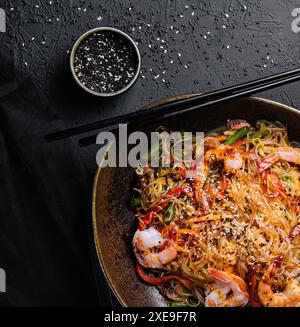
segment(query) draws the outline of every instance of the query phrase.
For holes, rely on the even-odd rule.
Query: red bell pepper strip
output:
[[[178,187],[168,192],[168,195],[172,195],[177,196],[184,192],[184,191],[182,187]]]
[[[279,178],[274,174],[270,174],[266,171],[263,171],[261,174],[262,179],[263,183],[262,184],[262,188],[265,193],[267,193],[270,198],[275,198],[279,196],[286,197],[286,193],[284,187],[281,182]],[[270,189],[270,188],[275,190],[275,192],[273,194]]]
[[[192,289],[193,287],[193,282],[189,279],[186,277],[180,276],[175,274],[162,277],[155,277],[150,275],[145,272],[143,267],[138,263],[137,264],[136,269],[139,276],[143,281],[152,285],[160,285],[168,282],[175,279],[179,281],[188,289]]]
[[[226,175],[222,175],[222,177],[220,187],[221,188],[220,195],[224,196],[225,195],[225,191],[226,191],[229,185],[229,181]]]
[[[248,141],[244,139],[241,139],[237,141],[232,144],[231,147],[236,148],[237,148],[242,145],[246,143]]]
[[[260,307],[262,306],[258,300],[257,297],[257,291],[256,293],[257,285],[257,280],[253,269],[251,269],[248,275],[248,284],[249,290],[248,288],[249,294],[249,303],[251,306],[252,307]]]

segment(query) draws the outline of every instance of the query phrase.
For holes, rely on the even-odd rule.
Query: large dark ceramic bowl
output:
[[[131,242],[136,227],[136,223],[128,205],[135,179],[135,173],[133,168],[104,168],[98,170],[95,179],[93,197],[93,216],[94,238],[100,264],[108,282],[121,304],[129,307],[148,306],[166,306],[167,302],[155,287],[147,285],[140,281],[135,271],[135,259],[133,254]],[[253,123],[260,119],[274,121],[278,120],[287,125],[290,139],[300,141],[300,112],[282,104],[259,98],[246,98],[240,100],[199,110],[168,121],[165,125],[171,131],[179,130],[205,132],[210,131],[225,125],[227,119],[241,118]],[[158,126],[153,126],[146,131],[154,130]]]

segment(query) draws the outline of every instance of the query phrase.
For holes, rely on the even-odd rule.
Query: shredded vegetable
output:
[[[138,174],[139,182],[137,187],[141,198],[133,201],[138,222],[138,227],[133,240],[133,249],[138,262],[138,273],[145,282],[156,285],[172,306],[300,306],[300,213],[299,209],[300,183],[300,149],[294,148],[289,140],[286,128],[278,122],[259,121],[255,127],[245,127],[238,129],[229,128],[220,134],[207,134],[204,140],[204,162],[201,168],[202,172],[191,178],[187,178],[188,165],[153,168],[149,164],[139,168]]]

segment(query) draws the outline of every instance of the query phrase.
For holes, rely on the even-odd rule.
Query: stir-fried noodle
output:
[[[143,280],[153,285],[157,285],[172,306],[300,306],[300,264],[299,175],[300,151],[297,146],[289,141],[286,128],[279,123],[259,121],[254,128],[244,121],[229,121],[227,130],[221,133],[207,135],[204,140],[205,152],[202,173],[192,178],[187,178],[187,166],[163,168],[153,168],[149,165],[138,169],[138,184],[132,201],[139,224],[133,240],[134,251],[138,260],[137,271]]]

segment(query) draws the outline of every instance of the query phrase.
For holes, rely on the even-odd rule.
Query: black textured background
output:
[[[0,6],[7,12],[7,33],[0,33],[1,49],[9,53],[13,59],[15,67],[28,73],[36,84],[46,95],[58,118],[62,120],[66,126],[72,126],[131,112],[155,100],[180,93],[203,92],[266,76],[299,66],[300,52],[300,34],[293,33],[291,29],[292,18],[291,11],[300,5],[299,1],[293,0],[162,0],[91,0],[87,1],[71,0],[0,0]],[[102,100],[84,93],[73,81],[69,69],[69,53],[76,39],[87,30],[99,26],[111,26],[119,28],[130,34],[137,43],[142,55],[142,68],[140,77],[135,85],[127,93],[113,99]],[[300,101],[299,82],[259,95],[298,107]],[[95,159],[96,148],[92,146],[83,150],[81,154],[90,173],[87,185],[92,188],[92,178],[96,168]],[[107,304],[107,298],[100,291],[100,304]],[[99,269],[96,274],[100,276]]]

